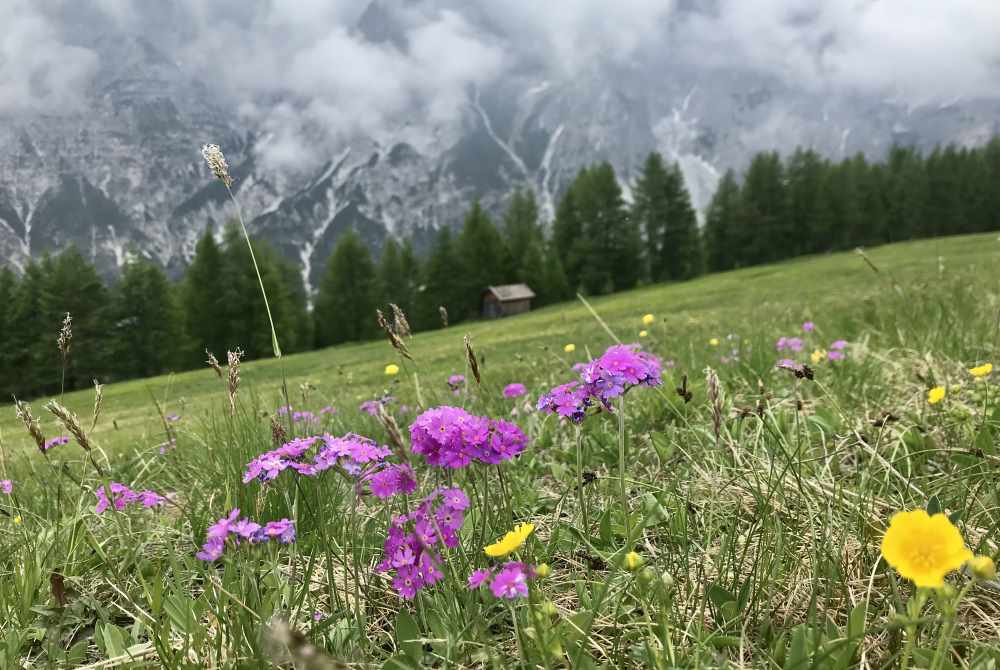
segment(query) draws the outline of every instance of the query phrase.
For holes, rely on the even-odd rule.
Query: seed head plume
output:
[[[378,325],[385,333],[394,349],[401,355],[410,360],[413,360],[404,341],[398,335],[393,325],[389,324],[384,315],[380,309],[376,309],[376,317]]]
[[[481,384],[481,376],[478,362],[471,344],[471,336],[467,334],[464,338],[464,342],[468,364],[473,375],[476,380],[477,384]]]
[[[230,405],[230,410],[231,416],[235,416],[236,410],[236,397],[238,392],[240,380],[240,360],[243,355],[242,351],[238,349],[235,351],[227,351],[228,370],[227,381],[227,389]]]
[[[389,303],[393,313],[394,323],[394,331],[401,337],[411,337],[412,335],[411,329],[404,311],[397,305],[393,303]]]
[[[68,356],[71,348],[73,335],[72,330],[72,316],[68,311],[64,317],[57,341],[59,350],[64,358]]]
[[[275,358],[281,358],[282,355],[266,291],[256,258],[253,246],[244,219],[240,205],[231,188],[234,180],[229,174],[225,158],[219,146],[214,144],[207,144],[202,146],[202,155],[215,176],[223,182],[236,209],[238,219],[248,247],[249,252],[258,280],[270,326],[273,353]]]
[[[273,443],[276,448],[281,446],[287,442],[287,434],[283,426],[278,422],[274,416],[270,416],[270,421]]]
[[[439,306],[439,313],[443,327],[446,328],[448,327],[448,313],[446,308],[442,305],[443,306]]]
[[[40,428],[38,420],[33,417],[30,407],[27,403],[21,401],[14,397],[15,408],[17,418],[21,420],[29,434],[35,442],[41,452],[45,454],[45,438]]]
[[[93,381],[95,389],[95,398],[94,402],[92,424],[90,430],[93,431],[100,416],[102,410],[104,385],[100,384],[95,378]]]
[[[233,185],[233,179],[229,174],[226,159],[219,146],[215,144],[207,144],[202,147],[202,155],[216,178],[223,182],[228,189]]]
[[[214,354],[210,352],[206,349],[205,352],[207,355],[207,363],[216,373],[220,380],[223,376],[223,371],[217,359]]]
[[[93,446],[77,415],[62,405],[58,402],[53,400],[46,404],[46,409],[56,417],[63,425],[68,432],[73,435],[76,441],[87,454],[98,473],[103,475],[103,472],[96,460],[93,453]]]
[[[401,429],[393,416],[386,409],[385,404],[379,403],[378,412],[378,417],[388,433],[390,442],[398,449],[400,454],[407,455],[406,448]]]

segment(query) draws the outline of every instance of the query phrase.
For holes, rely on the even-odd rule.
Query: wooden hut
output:
[[[481,313],[483,318],[498,318],[528,312],[531,308],[531,300],[535,297],[535,293],[525,284],[509,284],[511,285],[490,286],[482,292]]]

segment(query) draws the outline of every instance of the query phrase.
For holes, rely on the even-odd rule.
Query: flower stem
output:
[[[631,525],[625,479],[626,467],[626,440],[625,417],[625,401],[624,396],[620,396],[618,406],[619,460],[619,485],[620,501],[624,517],[624,525],[626,533],[626,543],[631,542]]]

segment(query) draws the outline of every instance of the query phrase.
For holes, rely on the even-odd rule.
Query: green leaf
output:
[[[406,610],[401,610],[397,617],[395,631],[397,648],[403,651],[407,657],[419,666],[422,656],[422,643],[418,640],[422,637],[418,626],[413,617]]]
[[[599,534],[601,541],[605,544],[610,544],[612,538],[611,509],[609,508],[603,514],[600,521]]]
[[[932,495],[928,500],[926,510],[928,514],[932,516],[942,512],[942,507],[940,501],[936,495]]]
[[[801,670],[808,667],[807,628],[804,624],[801,624],[793,630],[792,634],[791,645],[785,660],[784,670]]]
[[[731,602],[736,603],[738,599],[736,596],[720,585],[713,583],[708,587],[707,594],[709,600],[715,607],[721,610],[725,604]]]
[[[408,656],[401,654],[389,658],[382,666],[384,670],[419,670],[419,665],[414,663]]]

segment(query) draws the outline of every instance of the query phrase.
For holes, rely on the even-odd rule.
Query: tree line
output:
[[[600,163],[581,170],[560,198],[552,225],[543,227],[532,191],[516,190],[496,222],[475,202],[458,230],[441,227],[424,253],[417,255],[411,240],[386,239],[377,260],[356,232],[342,234],[317,285],[311,311],[299,268],[261,241],[252,242],[283,349],[288,353],[376,337],[375,311],[396,303],[408,316],[413,330],[427,330],[478,316],[482,290],[489,285],[524,282],[536,292],[535,307],[571,298],[575,293],[600,294],[629,289],[641,283],[686,280],[701,274],[777,261],[790,257],[917,238],[1000,229],[1000,138],[976,149],[945,146],[925,155],[911,148],[894,147],[883,162],[869,162],[862,154],[834,163],[810,149],[799,149],[786,159],[771,151],[755,155],[741,179],[731,170],[723,176],[700,228],[679,166],[651,152],[634,184],[630,205],[610,164]],[[54,393],[102,382],[149,376],[203,365],[206,349],[218,355],[238,347],[251,359],[272,355],[267,317],[245,241],[234,227],[225,227],[220,243],[210,229],[198,241],[192,261],[181,280],[172,283],[158,266],[141,258],[129,259],[115,283],[104,284],[95,269],[75,248],[30,262],[20,277],[7,268],[0,272],[0,393],[24,396]],[[66,312],[72,313],[74,335],[63,378],[63,362],[54,341]]]

